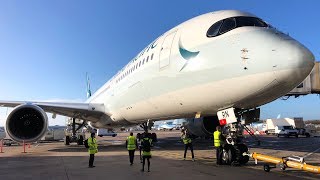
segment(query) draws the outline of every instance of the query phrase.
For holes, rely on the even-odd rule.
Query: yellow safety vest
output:
[[[97,142],[95,138],[90,137],[89,139],[88,137],[88,144],[89,148],[88,151],[90,154],[94,154],[98,152],[98,147]]]
[[[188,144],[192,142],[191,138],[186,138],[188,137],[184,138],[183,137],[183,142],[184,144]]]
[[[220,131],[216,131],[213,133],[214,139],[214,146],[216,147],[220,147],[221,146],[221,142],[220,138],[221,132]]]
[[[143,151],[142,154],[144,156],[151,156],[151,147],[150,148],[150,151],[149,152]],[[142,141],[145,140],[146,140],[148,141],[149,139],[150,145],[151,146],[152,143],[152,139],[150,138],[143,138]]]
[[[127,137],[127,149],[130,150],[135,150],[136,148],[136,137],[132,136],[128,136],[130,137]]]

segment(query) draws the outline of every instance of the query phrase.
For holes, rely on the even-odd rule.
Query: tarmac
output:
[[[152,179],[156,180],[171,179],[197,180],[217,178],[218,179],[244,179],[248,180],[253,179],[269,179],[320,179],[320,175],[300,170],[290,169],[283,171],[278,168],[273,169],[268,173],[263,171],[262,165],[265,163],[259,162],[257,166],[251,158],[247,165],[234,167],[225,165],[219,166],[215,164],[215,150],[213,149],[211,140],[194,140],[195,163],[191,161],[191,154],[188,150],[187,159],[183,161],[183,145],[180,140],[178,131],[162,132],[156,131],[159,141],[153,148],[152,153],[150,172],[140,172],[142,165],[139,160],[139,152],[136,150],[134,164],[130,167],[128,154],[124,142],[129,133],[119,133],[117,137],[98,137],[99,151],[95,158],[94,164],[96,168],[88,168],[88,162],[89,156],[87,150],[84,146],[80,146],[73,144],[66,146],[61,142],[47,142],[26,146],[26,153],[23,153],[23,146],[17,145],[3,147],[3,153],[0,153],[0,179],[7,180],[14,179],[51,180],[55,179],[64,180],[101,179]],[[252,138],[249,137],[244,140],[249,147],[251,152],[257,152],[279,157],[291,155],[305,156],[307,164],[320,165],[320,138],[282,138],[265,136],[261,136],[261,146],[256,145]]]

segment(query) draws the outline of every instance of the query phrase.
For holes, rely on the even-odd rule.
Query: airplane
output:
[[[6,107],[14,107],[13,111],[8,115],[5,126],[9,136],[16,141],[32,142],[41,138],[47,129],[48,123],[47,112],[84,120],[93,128],[108,128],[129,126],[135,124],[141,124],[148,128],[153,121],[182,118],[188,118],[186,127],[197,134],[211,134],[219,124],[224,127],[223,133],[227,138],[227,144],[223,150],[223,160],[226,165],[237,161],[243,164],[248,163],[249,157],[241,155],[249,149],[241,140],[241,118],[250,121],[259,117],[260,112],[258,107],[274,100],[284,95],[296,87],[310,74],[315,62],[315,57],[306,47],[288,35],[283,33],[253,14],[236,10],[222,10],[197,16],[180,24],[161,35],[143,50],[115,75],[108,81],[84,103],[60,102],[0,101],[0,105]]]
[[[158,130],[165,130],[163,131],[168,130],[172,130],[176,128],[176,125],[172,124],[162,124],[164,125],[160,125],[158,128]]]

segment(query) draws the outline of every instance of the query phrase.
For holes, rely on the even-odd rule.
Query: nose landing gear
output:
[[[144,131],[144,133],[142,134],[138,133],[137,135],[137,139],[139,139],[139,140],[143,138],[146,134],[150,134],[149,135],[152,140],[152,142],[156,142],[158,141],[156,133],[149,133],[149,130],[151,130],[151,126],[152,127],[154,123],[153,122],[148,120],[148,121],[141,124],[140,127],[142,127]]]

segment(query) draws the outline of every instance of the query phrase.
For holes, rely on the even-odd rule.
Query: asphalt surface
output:
[[[278,168],[273,169],[268,173],[263,171],[262,165],[265,163],[260,162],[256,166],[253,160],[250,160],[247,165],[239,167],[223,166],[219,166],[215,165],[215,151],[213,149],[211,140],[194,140],[195,162],[191,162],[191,154],[188,150],[187,160],[183,160],[183,144],[179,141],[179,131],[171,132],[157,132],[159,141],[154,147],[152,152],[151,167],[151,172],[141,172],[141,164],[139,161],[138,151],[136,151],[135,162],[132,167],[129,164],[129,158],[124,143],[128,133],[119,133],[117,137],[98,137],[99,151],[96,155],[94,164],[96,168],[88,168],[88,153],[84,146],[78,146],[74,143],[69,146],[64,146],[62,142],[57,142],[34,144],[26,148],[26,153],[22,153],[23,146],[14,145],[10,147],[3,147],[4,153],[0,153],[0,179],[30,179],[34,180],[41,179],[77,180],[88,179],[156,179],[182,179],[186,180],[191,179],[210,179],[214,178],[223,179],[255,179],[316,179],[320,179],[320,175],[293,169],[289,169],[282,171]],[[264,136],[259,138],[262,141],[260,146],[256,145],[252,138],[244,139],[252,151],[279,157],[292,155],[305,156],[306,163],[320,166],[320,138],[286,138],[268,137]]]

